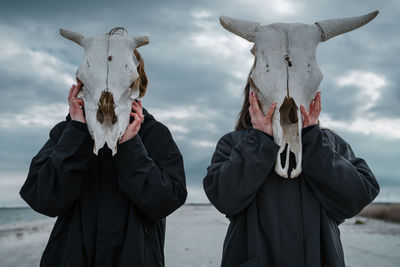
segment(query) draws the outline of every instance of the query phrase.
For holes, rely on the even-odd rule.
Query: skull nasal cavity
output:
[[[279,110],[280,114],[281,125],[292,123],[290,124],[294,124],[298,122],[298,118],[297,113],[298,108],[295,102],[292,97],[285,97],[285,99],[281,106]]]
[[[114,111],[115,105],[112,93],[104,91],[103,91],[98,104],[98,108],[96,116],[96,118],[101,124],[105,123],[107,125],[112,125],[116,123],[117,122],[117,118],[115,114],[115,109]]]

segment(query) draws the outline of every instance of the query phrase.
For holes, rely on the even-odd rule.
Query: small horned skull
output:
[[[319,43],[326,41],[336,36],[358,28],[368,23],[377,16],[378,10],[364,16],[320,21],[312,25],[296,23],[276,23],[262,26],[258,23],[221,16],[220,23],[227,30],[253,43],[252,53],[256,56],[248,78],[250,89],[256,94],[260,102],[261,108],[264,113],[270,108],[273,102],[278,103],[272,119],[274,140],[280,147],[276,160],[275,171],[278,175],[287,178],[289,173],[289,155],[291,150],[295,155],[297,165],[290,173],[291,179],[296,177],[302,172],[302,144],[301,140],[302,124],[302,118],[299,106],[307,107],[314,98],[317,92],[323,76],[316,59],[316,49]],[[287,146],[286,157],[284,168],[281,162],[281,154]]]
[[[112,155],[117,154],[117,143],[122,137],[129,123],[130,115],[133,101],[140,96],[138,83],[140,76],[137,70],[139,62],[134,52],[136,48],[149,43],[149,38],[145,36],[137,38],[129,39],[121,34],[112,34],[100,35],[93,37],[86,37],[81,34],[63,29],[60,29],[60,34],[64,37],[78,44],[84,48],[84,57],[76,73],[76,77],[83,83],[82,89],[78,96],[84,100],[84,110],[89,132],[94,140],[94,144],[93,153],[97,155],[99,150],[106,144],[112,151]]]

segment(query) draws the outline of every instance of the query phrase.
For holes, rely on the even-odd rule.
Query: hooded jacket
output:
[[[93,142],[85,123],[71,120],[70,115],[63,121],[57,124],[50,132],[49,140],[32,160],[27,178],[20,191],[20,195],[35,211],[57,219],[41,259],[40,266],[164,266],[164,245],[166,217],[185,202],[187,194],[182,156],[167,127],[156,120],[143,108],[145,119],[138,134],[130,140],[118,145],[116,155],[111,157],[111,150],[105,145],[96,156],[93,152]]]
[[[355,156],[350,146],[340,137],[331,131],[315,125],[304,129],[302,138],[303,150],[302,173],[295,179],[281,177],[274,172],[275,161],[279,148],[271,136],[253,128],[228,133],[219,140],[206,176],[203,181],[205,191],[212,204],[229,218],[230,222],[224,243],[221,267],[228,267],[318,267],[324,266],[335,267],[345,267],[344,258],[338,225],[346,219],[354,216],[378,195],[379,186],[373,174],[364,160]],[[294,154],[290,152],[289,171],[295,166]]]

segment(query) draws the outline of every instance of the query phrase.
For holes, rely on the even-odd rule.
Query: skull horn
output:
[[[324,42],[338,35],[351,31],[360,27],[368,23],[378,15],[379,11],[378,10],[362,16],[346,18],[336,19],[325,20],[316,22],[315,23],[321,33],[321,42]]]
[[[229,18],[231,17],[222,16],[218,19],[220,20],[220,24],[227,30],[251,42],[255,42],[255,34],[257,31],[260,25],[259,23],[244,20]]]
[[[83,47],[85,47],[85,41],[86,37],[79,33],[70,31],[65,29],[60,29],[60,34],[64,37],[74,42]]]
[[[136,48],[137,48],[141,46],[149,44],[149,37],[147,36],[141,36],[143,37],[139,37],[133,38],[134,42],[135,49]]]

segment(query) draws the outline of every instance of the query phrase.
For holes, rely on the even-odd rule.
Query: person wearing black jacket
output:
[[[142,107],[140,101],[134,101],[131,115],[134,119],[129,125],[117,148],[117,154],[113,157],[110,149],[106,146],[99,150],[98,157],[93,152],[93,141],[88,131],[82,107],[84,101],[77,97],[81,83],[72,87],[69,94],[70,111],[65,121],[58,123],[50,132],[49,139],[32,160],[27,178],[20,191],[20,195],[35,211],[57,219],[41,259],[40,266],[164,266],[164,243],[166,222],[165,218],[184,203],[187,195],[182,156],[167,127],[158,121]]]
[[[320,91],[312,102],[308,113],[302,105],[301,110],[304,119],[302,139],[303,149],[302,173],[295,179],[281,177],[274,172],[275,160],[280,147],[273,141],[271,120],[276,104],[272,105],[265,116],[260,110],[257,98],[246,85],[244,104],[236,126],[236,130],[223,136],[219,141],[203,182],[204,189],[210,201],[218,210],[229,218],[230,222],[224,243],[221,266],[226,267],[290,267],[341,267],[345,266],[338,225],[346,219],[356,215],[379,194],[379,186],[372,172],[364,160],[355,156],[349,144],[332,131],[320,128],[318,119],[321,107]],[[289,170],[295,166],[295,155],[291,152]]]

